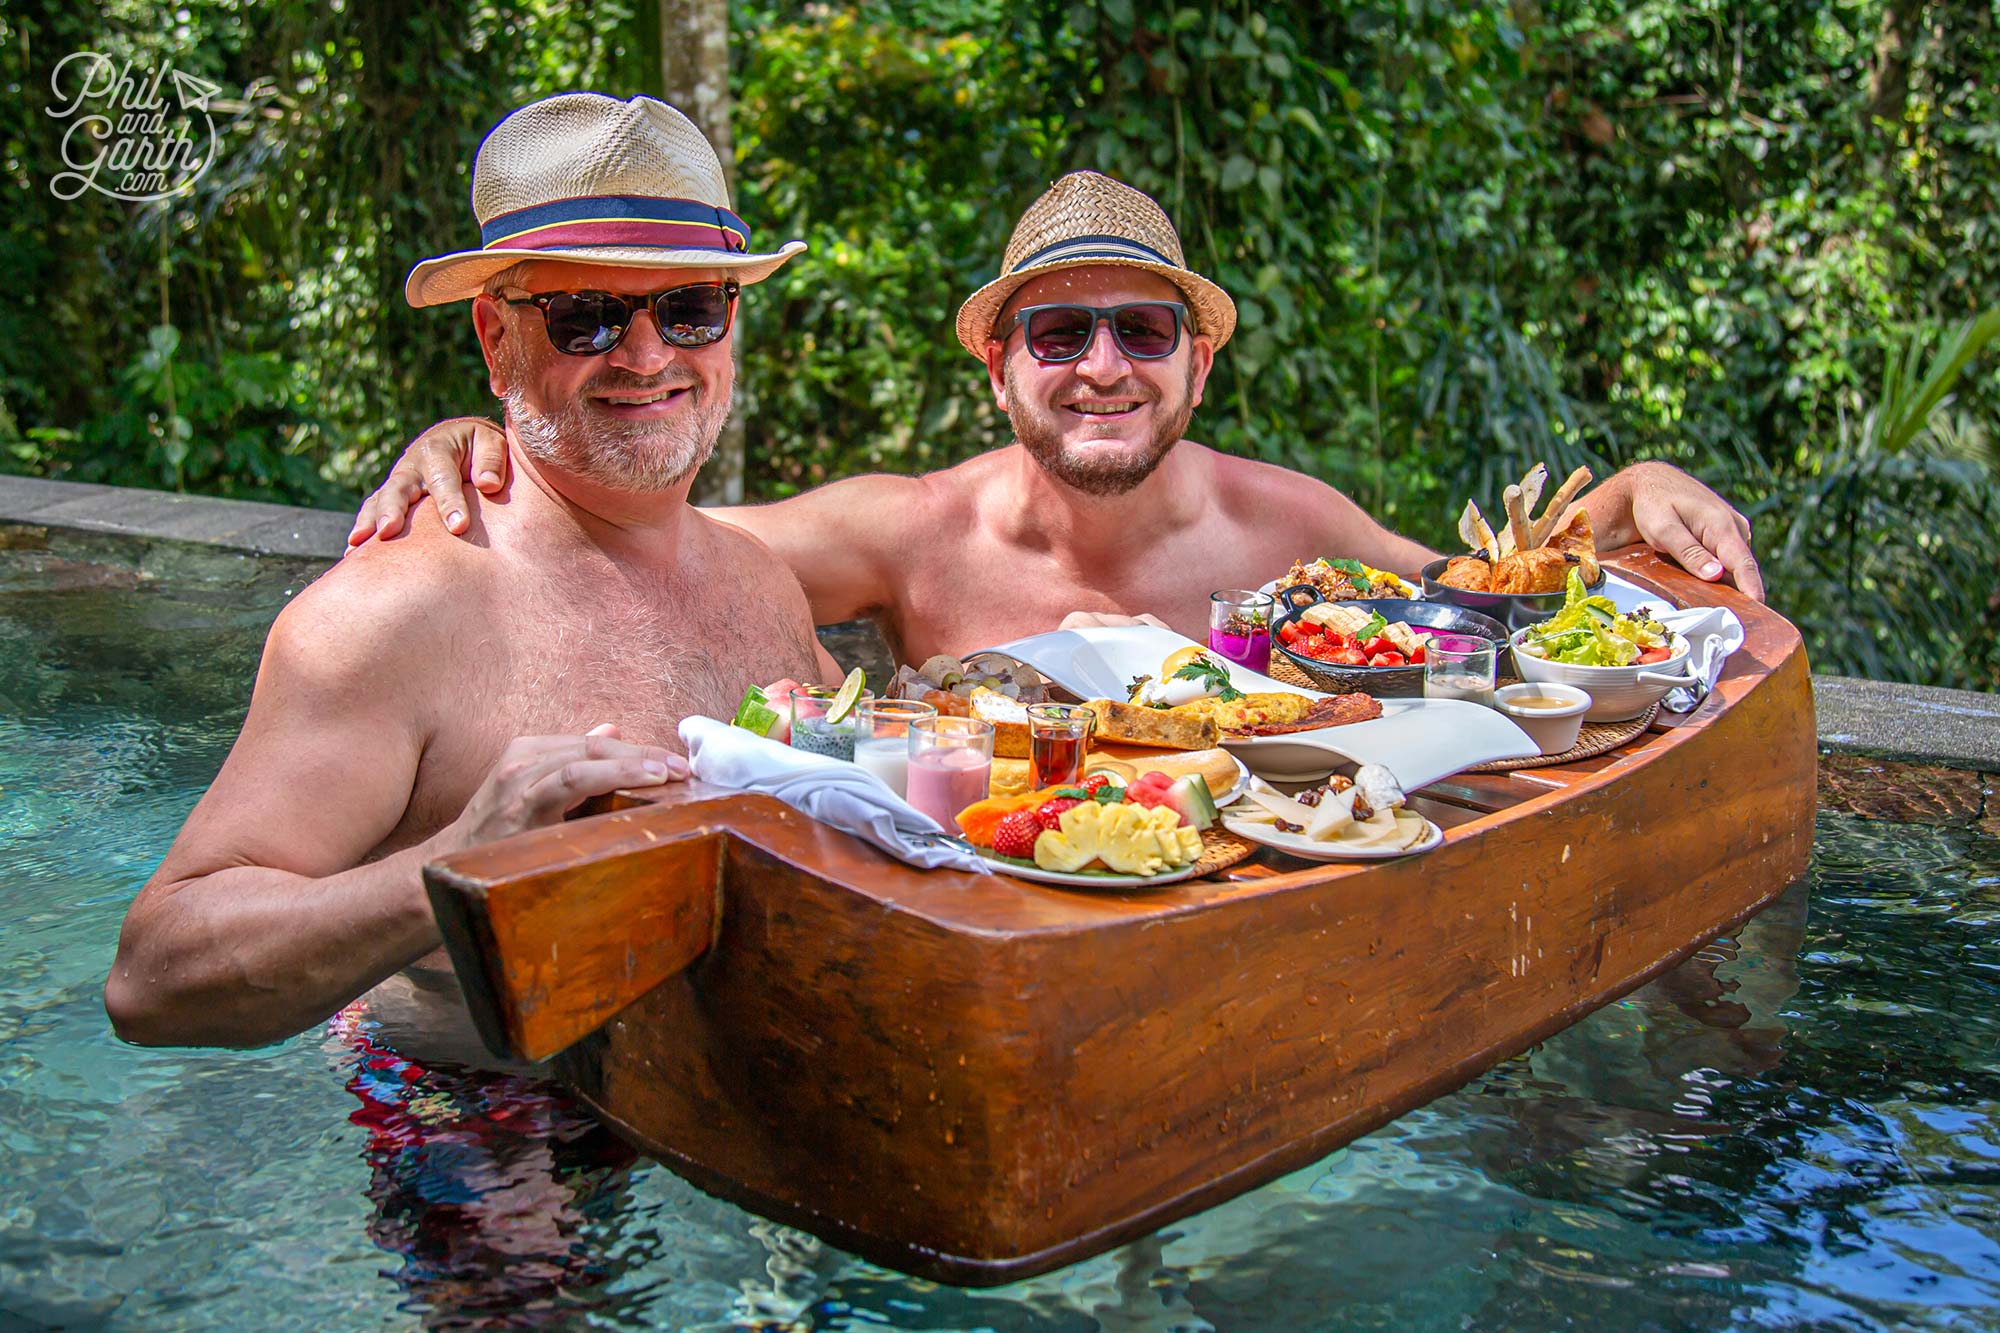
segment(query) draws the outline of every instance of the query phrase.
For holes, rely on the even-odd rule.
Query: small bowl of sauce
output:
[[[1528,734],[1543,755],[1559,754],[1575,746],[1586,713],[1592,705],[1591,696],[1582,689],[1559,683],[1530,681],[1503,687],[1494,693],[1494,705]]]

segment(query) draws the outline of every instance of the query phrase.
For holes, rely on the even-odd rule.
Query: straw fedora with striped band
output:
[[[481,231],[481,248],[424,260],[411,271],[405,285],[406,300],[419,307],[468,299],[480,293],[490,277],[525,259],[556,259],[638,269],[704,268],[722,270],[744,285],[761,281],[806,246],[794,239],[772,253],[753,250],[749,229],[733,211],[721,165],[712,147],[685,114],[646,96],[623,101],[591,92],[554,96],[515,110],[490,131],[478,150],[473,170],[472,207]]]
[[[1157,273],[1177,285],[1186,297],[1192,331],[1210,337],[1218,348],[1229,340],[1236,323],[1235,303],[1221,287],[1187,268],[1178,234],[1160,206],[1147,194],[1095,171],[1076,171],[1061,178],[1026,210],[1011,235],[998,278],[976,291],[962,306],[956,321],[957,338],[970,353],[983,360],[988,340],[1002,332],[994,324],[1001,310],[1019,287],[1042,274],[1068,268],[1105,265],[1135,268]]]

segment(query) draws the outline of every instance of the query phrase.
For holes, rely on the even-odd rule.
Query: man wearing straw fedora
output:
[[[686,776],[675,728],[685,714],[727,714],[749,681],[827,679],[833,664],[817,646],[803,590],[755,538],[688,505],[688,490],[730,410],[733,326],[740,294],[804,247],[759,248],[731,207],[718,157],[686,117],[657,101],[575,94],[536,103],[509,115],[480,146],[472,188],[482,247],[418,264],[405,288],[413,305],[468,302],[493,391],[505,404],[509,497],[476,510],[463,541],[421,516],[408,539],[359,552],[295,598],[271,628],[245,726],[221,771],[129,912],[105,996],[119,1035],[146,1044],[258,1045],[295,1034],[367,993],[371,1022],[406,1056],[481,1061],[420,878],[421,865],[457,849],[556,821],[590,795]]]
[[[1196,639],[1205,639],[1211,589],[1257,586],[1305,553],[1334,553],[1411,575],[1433,554],[1384,528],[1333,487],[1286,469],[1217,452],[1182,438],[1215,358],[1235,330],[1236,310],[1226,291],[1186,266],[1176,230],[1151,197],[1098,173],[1081,171],[1061,177],[1018,221],[997,277],[966,300],[955,325],[959,342],[984,365],[995,401],[1009,416],[1016,442],[927,477],[871,475],[837,481],[775,504],[712,511],[758,535],[789,562],[804,584],[820,625],[867,614],[879,620],[899,660],[918,663],[936,652],[955,655],[1059,625],[1150,614]],[[1745,520],[1718,496],[1673,467],[1647,463],[1621,472],[1584,498],[1601,545],[1647,540],[1707,579],[1728,575],[1753,596],[1762,592]],[[410,448],[360,512],[350,543],[394,534],[426,488],[454,531],[466,523],[465,475],[492,491],[505,471],[500,436],[488,423],[463,419],[434,426]]]

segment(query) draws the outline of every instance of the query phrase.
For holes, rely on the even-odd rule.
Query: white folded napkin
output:
[[[1655,612],[1656,618],[1670,630],[1681,635],[1689,642],[1691,650],[1686,670],[1699,681],[1698,696],[1705,697],[1718,681],[1728,656],[1742,646],[1746,633],[1739,619],[1732,611],[1718,607],[1693,607],[1684,609]]]
[[[987,869],[973,852],[931,818],[916,810],[873,774],[848,761],[803,752],[707,717],[690,715],[678,727],[695,778],[724,788],[768,794],[814,819],[861,838],[905,862],[925,869],[950,868],[979,873]]]

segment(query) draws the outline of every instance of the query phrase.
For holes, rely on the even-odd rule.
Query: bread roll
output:
[[[990,770],[988,797],[1004,797],[1024,794],[1033,789],[1034,773],[1032,762],[1025,758],[1011,758],[995,757]]]

